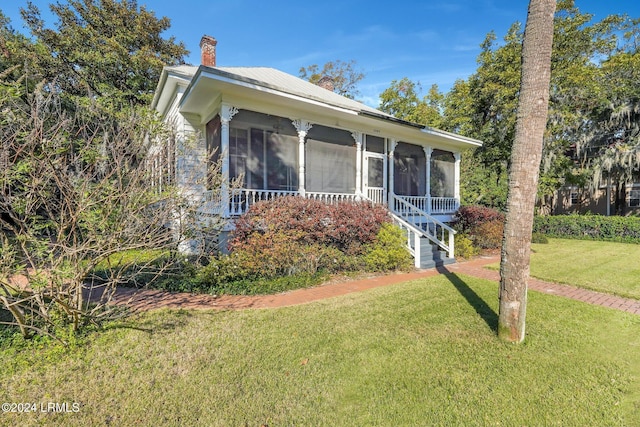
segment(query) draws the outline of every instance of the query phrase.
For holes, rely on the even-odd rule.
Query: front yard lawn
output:
[[[530,292],[526,343],[519,345],[504,344],[496,338],[497,284],[465,276],[444,275],[283,309],[232,311],[160,311],[144,314],[91,336],[69,352],[35,346],[0,348],[0,402],[63,402],[80,404],[78,413],[0,413],[0,425],[153,425],[226,426],[249,425],[352,426],[356,425],[503,426],[621,426],[640,425],[640,316],[538,293]]]
[[[549,244],[532,244],[532,253],[530,269],[530,276],[546,281],[565,284],[628,298],[640,299],[640,244],[584,240],[549,238]],[[500,270],[499,262],[486,266],[491,269]]]
[[[549,239],[549,244],[532,244],[531,275],[542,280],[567,284],[630,298],[640,299],[640,244],[564,239]]]

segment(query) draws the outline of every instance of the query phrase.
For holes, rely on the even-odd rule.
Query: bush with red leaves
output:
[[[474,205],[461,207],[456,214],[453,223],[454,227],[458,232],[468,236],[472,241],[475,247],[486,249],[491,249],[501,247],[505,217],[503,213],[494,209],[482,206]]]
[[[469,205],[460,207],[453,220],[452,224],[457,231],[464,233],[468,233],[481,224],[493,221],[498,221],[504,223],[505,217],[503,213],[497,210],[488,207],[476,205]]]
[[[387,209],[383,206],[362,202],[346,202],[332,205],[316,200],[291,196],[269,201],[259,202],[251,206],[247,212],[236,221],[236,226],[229,244],[229,250],[246,249],[257,240],[252,238],[256,233],[268,239],[268,235],[285,235],[293,241],[305,244],[317,244],[336,248],[349,255],[362,254],[363,246],[374,241],[382,224],[390,221]]]

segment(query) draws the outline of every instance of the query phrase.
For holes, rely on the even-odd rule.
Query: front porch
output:
[[[426,145],[418,141],[411,142],[312,122],[239,109],[223,103],[218,113],[205,126],[207,163],[221,162],[222,188],[205,190],[204,197],[207,211],[231,218],[241,215],[254,203],[289,195],[312,198],[331,203],[346,201],[365,201],[388,205],[392,213],[397,209],[392,200],[404,200],[426,214],[444,222],[450,221],[460,204],[459,190],[460,153]],[[241,189],[231,189],[228,183],[236,181],[240,184]]]

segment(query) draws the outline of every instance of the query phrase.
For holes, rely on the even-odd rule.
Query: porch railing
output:
[[[392,215],[393,223],[402,229],[406,234],[406,244],[409,251],[414,259],[414,265],[416,268],[420,268],[421,260],[421,249],[420,240],[423,234],[423,230],[420,229],[397,215]]]
[[[341,193],[313,192],[307,191],[305,195],[306,198],[318,200],[322,201],[326,203],[333,204],[343,202],[349,202],[358,201],[359,197],[355,194]]]
[[[390,194],[391,201],[390,205],[392,213],[421,230],[421,235],[427,238],[447,252],[449,258],[454,258],[454,236],[456,232],[452,228],[438,220],[417,206],[411,203],[404,198],[407,196],[398,196]]]
[[[272,200],[277,198],[286,196],[297,195],[297,191],[275,190],[240,189],[232,191],[230,195],[229,212],[229,216],[237,216],[241,215],[248,210],[249,207],[257,202],[261,201]]]
[[[260,201],[272,200],[280,197],[289,196],[297,196],[300,194],[296,191],[274,190],[239,189],[231,192],[229,196],[229,216],[239,216],[246,212],[250,206]],[[348,201],[355,201],[360,200],[356,194],[317,192],[306,192],[305,197],[311,199],[320,200],[326,203],[333,204]],[[211,213],[221,213],[222,199],[221,195],[208,190],[204,195],[205,209]]]
[[[451,197],[435,197],[397,195],[394,197],[402,199],[428,214],[450,214],[456,212],[460,206],[458,199]]]
[[[385,204],[386,200],[385,199],[385,192],[384,188],[367,188],[367,198],[372,202],[378,204]]]

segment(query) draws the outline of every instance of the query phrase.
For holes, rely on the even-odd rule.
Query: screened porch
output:
[[[392,140],[378,136],[329,127],[317,124],[244,110],[223,107],[221,113],[206,124],[207,153],[211,162],[217,161],[222,152],[222,172],[227,181],[240,180],[240,188],[231,190],[223,188],[218,192],[206,191],[205,198],[206,203],[227,217],[241,216],[255,202],[291,195],[317,199],[330,203],[367,200],[375,203],[390,204],[390,192],[430,214],[452,214],[459,208],[459,178],[459,157],[449,152]]]

